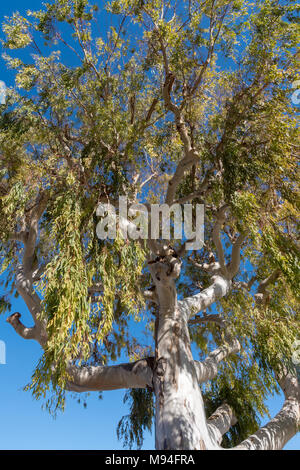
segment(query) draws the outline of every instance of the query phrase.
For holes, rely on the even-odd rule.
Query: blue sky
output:
[[[124,391],[105,392],[103,400],[99,400],[97,395],[91,395],[86,409],[75,400],[68,399],[65,414],[59,414],[55,420],[47,412],[42,410],[42,403],[34,401],[30,393],[23,391],[23,387],[28,383],[41,354],[40,346],[33,342],[27,342],[18,337],[10,325],[6,323],[4,317],[0,317],[0,340],[5,342],[6,348],[6,365],[0,365],[0,450],[27,449],[122,449],[122,443],[118,441],[116,434],[116,427],[121,417],[129,411],[123,404]],[[5,15],[10,15],[15,11],[22,13],[29,9],[39,9],[42,4],[42,0],[12,0],[8,2],[1,2],[0,9],[0,20],[3,21]],[[29,327],[31,318],[21,300],[13,301],[12,312],[18,311],[22,313],[22,319]],[[0,57],[0,81],[6,82],[8,86],[13,85],[13,73],[5,69],[3,61]],[[282,404],[282,397],[276,397],[269,400],[270,409],[272,416],[278,412]],[[287,445],[285,449],[300,449],[300,438],[298,433]],[[154,449],[154,435],[146,434],[144,445],[144,449]]]

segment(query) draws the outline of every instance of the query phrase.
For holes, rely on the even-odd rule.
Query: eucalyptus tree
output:
[[[0,116],[1,214],[0,222],[3,293],[1,300],[2,314],[11,308],[12,295],[20,295],[32,316],[33,326],[22,324],[19,311],[9,316],[8,321],[22,338],[39,342],[42,356],[27,388],[53,411],[64,407],[66,394],[125,389],[131,413],[120,421],[118,432],[127,445],[142,445],[144,432],[155,419],[156,449],[281,449],[299,428],[299,316],[297,310],[299,271],[297,219],[299,209],[296,110],[290,98],[297,75],[299,27],[296,2],[285,0],[192,0],[179,2],[160,0],[112,0],[100,9],[84,0],[56,0],[23,17],[18,12],[5,19],[3,45],[7,66],[15,72],[15,86],[9,89]],[[173,231],[168,240],[152,236],[138,240],[122,237],[117,229],[115,239],[98,239],[99,204],[109,203],[115,207],[121,195],[132,204],[190,205],[194,209],[201,203],[205,210],[204,245],[189,251],[187,239],[176,238]],[[265,401],[269,394],[283,390],[284,406],[269,423],[260,428],[259,416],[267,412]],[[126,356],[129,363],[117,363]],[[117,211],[115,219],[121,225]]]

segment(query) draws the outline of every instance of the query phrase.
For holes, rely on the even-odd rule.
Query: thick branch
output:
[[[267,289],[267,287],[271,284],[275,282],[280,275],[280,270],[275,270],[273,273],[259,283],[257,290],[257,293],[254,295],[256,304],[259,306],[267,303],[269,299],[269,295],[270,295]]]
[[[39,297],[34,290],[32,284],[32,279],[24,274],[24,268],[21,266],[19,266],[17,271],[16,278],[16,287],[18,292],[23,299],[34,321],[35,335],[35,339],[43,346],[47,340],[47,336],[46,329],[44,324],[39,318],[41,310],[41,302]]]
[[[182,142],[184,146],[185,155],[188,155],[192,150],[191,140],[188,134],[188,131],[182,117],[181,111],[179,107],[172,102],[171,95],[172,88],[175,80],[175,77],[172,72],[168,71],[165,67],[165,72],[166,76],[163,91],[163,96],[166,107],[169,111],[173,113],[175,120],[176,127],[179,134]]]
[[[239,269],[240,263],[241,248],[243,243],[247,237],[246,236],[245,234],[240,234],[237,239],[233,246],[232,250],[231,261],[227,267],[227,269],[229,273],[231,279],[237,274]]]
[[[194,319],[189,320],[189,325],[194,325],[204,323],[208,323],[210,322],[219,324],[219,326],[223,327],[224,325],[224,321],[222,317],[220,315],[216,314],[214,314],[206,315],[208,314],[201,316],[196,315]]]
[[[259,284],[257,291],[257,293],[261,294],[265,294],[266,290],[267,287],[275,281],[276,281],[280,274],[280,269],[279,271],[278,269],[273,272],[265,279]]]
[[[188,170],[199,161],[199,154],[195,151],[191,150],[187,152],[185,157],[180,161],[172,178],[169,182],[166,198],[166,204],[172,205],[173,201],[174,202],[176,191],[180,183],[183,178],[186,171]]]
[[[20,231],[22,232],[11,232],[8,236],[8,240],[11,241],[17,241],[25,244],[27,235],[25,231]]]
[[[143,295],[144,295],[145,300],[150,301],[156,304],[160,303],[159,302],[158,297],[155,291],[156,290],[146,290],[148,291],[144,291]]]
[[[208,170],[202,181],[200,185],[196,191],[191,193],[188,195],[176,200],[174,203],[180,204],[184,204],[195,199],[208,194],[211,181],[213,181],[213,168],[210,170]]]
[[[49,196],[47,192],[43,192],[37,199],[35,205],[30,210],[30,219],[28,232],[24,230],[17,234],[11,234],[11,239],[16,239],[24,243],[24,251],[22,265],[18,265],[16,276],[16,287],[17,291],[24,301],[34,321],[34,328],[26,328],[19,320],[21,316],[18,312],[7,319],[8,323],[10,323],[18,334],[25,339],[35,339],[43,348],[47,340],[46,329],[44,323],[40,321],[39,316],[41,309],[41,302],[39,297],[34,290],[33,283],[37,278],[33,278],[33,274],[40,274],[42,272],[37,270],[33,273],[34,269],[33,260],[34,262],[34,256],[38,234],[38,227],[39,221],[46,207]]]
[[[28,233],[24,230],[17,234],[11,234],[11,239],[17,239],[24,243],[24,251],[22,265],[18,266],[16,276],[16,289],[25,302],[34,321],[34,328],[26,328],[19,320],[21,314],[16,314],[10,317],[8,321],[15,329],[18,334],[24,338],[29,339],[35,339],[43,346],[46,341],[45,325],[38,318],[41,311],[41,302],[39,297],[33,289],[33,279],[32,277],[34,268],[33,264],[38,234],[38,225],[47,204],[49,196],[47,191],[39,195],[34,206],[29,211],[30,217]]]
[[[37,321],[37,318],[41,310],[41,303],[40,299],[36,293],[34,292],[30,278],[25,275],[23,267],[19,266],[17,271],[16,278],[16,284],[17,290],[25,302],[35,322]]]
[[[217,275],[213,277],[213,284],[199,293],[193,296],[185,298],[184,300],[178,302],[178,305],[183,314],[189,318],[193,316],[201,311],[206,309],[212,305],[215,301],[227,295],[231,288],[231,281],[221,276]]]
[[[218,374],[218,364],[228,357],[231,353],[232,354],[236,353],[240,351],[240,344],[237,339],[233,339],[230,343],[222,346],[217,349],[209,354],[203,362],[195,361],[195,366],[199,383],[205,383],[215,378]]]
[[[21,316],[21,314],[17,312],[16,312],[7,319],[7,321],[23,339],[30,340],[38,340],[37,330],[36,327],[28,328],[23,325],[20,320]]]
[[[225,216],[226,210],[228,207],[227,205],[223,205],[218,211],[216,215],[216,222],[213,228],[212,237],[214,244],[216,248],[220,265],[221,269],[225,276],[227,274],[227,270],[225,264],[225,259],[224,252],[222,244],[220,237],[220,231],[225,221]]]
[[[300,423],[300,389],[298,379],[290,373],[278,381],[285,395],[285,400],[281,410],[270,422],[240,444],[234,449],[241,450],[281,450],[290,439],[296,434],[299,429]]]
[[[213,439],[216,443],[221,444],[222,438],[230,429],[233,426],[237,423],[237,419],[232,409],[228,404],[225,403],[219,407],[212,415],[207,421],[208,429]]]
[[[70,380],[67,385],[67,389],[71,391],[78,392],[98,391],[113,390],[127,388],[141,388],[152,387],[152,378],[153,374],[151,366],[151,358],[138,361],[134,363],[123,364],[112,366],[85,367],[81,368],[73,365],[70,365],[67,371],[70,377]]]
[[[36,205],[32,212],[30,221],[28,234],[25,242],[25,246],[23,260],[23,266],[26,273],[32,269],[33,258],[36,246],[36,242],[38,235],[38,227],[39,221],[47,205],[48,199],[49,197],[47,192],[43,192],[39,197]]]

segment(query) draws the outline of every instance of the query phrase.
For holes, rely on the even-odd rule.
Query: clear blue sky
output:
[[[86,410],[73,399],[68,399],[65,414],[59,414],[55,421],[46,411],[41,408],[42,403],[34,401],[30,393],[23,391],[23,387],[28,383],[41,354],[40,346],[33,342],[28,342],[17,336],[11,326],[5,322],[5,318],[0,316],[0,339],[6,343],[6,365],[0,365],[0,449],[11,450],[18,449],[22,450],[33,449],[75,449],[122,449],[122,443],[117,440],[116,427],[121,417],[129,411],[123,404],[124,391],[105,392],[103,400],[99,401],[98,396],[90,396]],[[33,10],[41,8],[42,0],[12,0],[8,2],[2,1],[0,7],[0,20],[3,21],[5,15],[10,15],[15,11],[22,13],[29,9]],[[19,311],[25,324],[29,326],[31,318],[21,300],[13,302],[12,312]],[[13,85],[13,73],[5,69],[3,61],[0,57],[0,80],[6,82],[8,86]],[[278,412],[282,404],[282,397],[270,398],[269,404],[272,416]],[[299,434],[287,444],[286,449],[300,449],[300,439]],[[144,443],[144,449],[154,449],[154,435],[147,434]]]

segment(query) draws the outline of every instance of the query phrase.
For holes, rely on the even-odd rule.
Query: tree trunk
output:
[[[209,433],[206,420],[203,401],[191,350],[187,319],[179,310],[177,303],[175,287],[171,283],[159,288],[160,305],[156,331],[156,367],[154,373],[154,389],[156,397],[156,422],[155,426],[156,436],[156,450],[206,450],[219,448]]]

